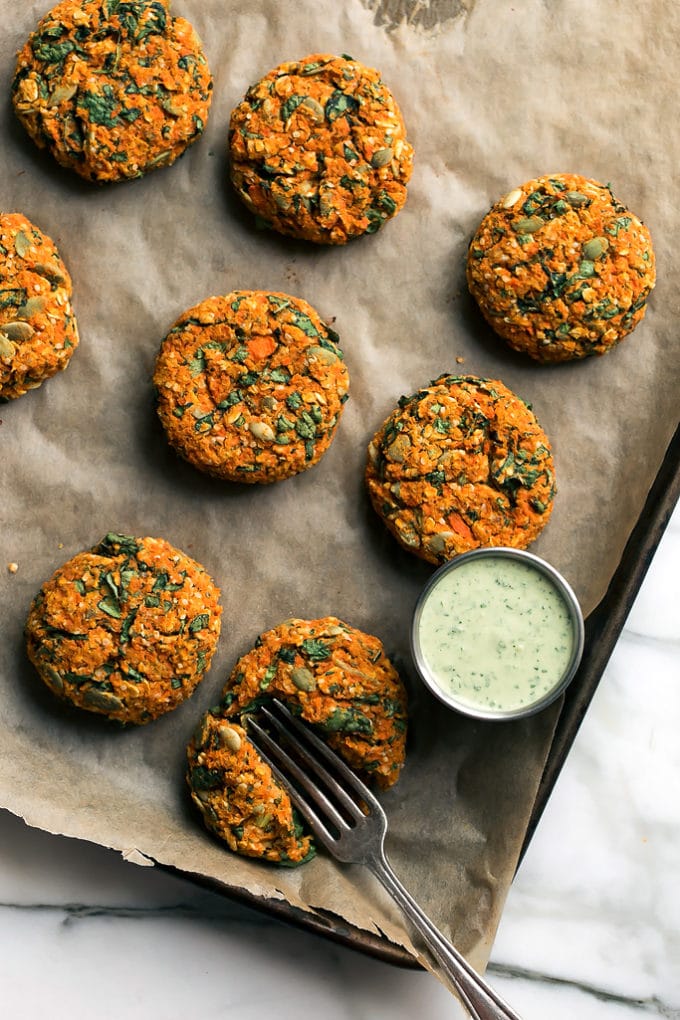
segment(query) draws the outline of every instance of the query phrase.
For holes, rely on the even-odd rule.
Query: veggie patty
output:
[[[378,72],[348,57],[314,54],[300,61],[281,64],[248,89],[243,101],[232,111],[229,136],[232,184],[249,209],[275,231],[321,244],[341,244],[364,234],[374,233],[404,206],[414,150],[406,140],[402,114]]]
[[[77,327],[71,304],[72,288],[71,279],[53,241],[22,215],[0,213],[0,400],[18,397],[66,367],[79,341]]]
[[[89,180],[101,183],[139,177],[151,170],[171,164],[203,133],[211,100],[212,80],[200,40],[187,20],[171,17],[167,0],[63,0],[43,17],[19,53],[12,88],[12,98],[16,114],[38,147],[47,148],[58,162]]]
[[[28,655],[48,688],[59,698],[75,706],[126,723],[144,724],[171,710],[191,695],[209,667],[220,633],[220,592],[203,567],[162,539],[132,537],[110,533],[90,551],[79,553],[56,571],[33,599],[26,626]]]
[[[287,702],[293,712],[309,723],[352,768],[374,777],[383,789],[395,784],[404,762],[406,731],[406,692],[380,641],[331,616],[311,621],[292,619],[262,634],[253,649],[236,662],[220,702],[204,716],[188,749],[188,784],[207,827],[237,853],[285,864],[302,863],[314,853],[311,838],[305,834],[287,795],[246,735],[246,717],[273,696]]]
[[[183,314],[162,343],[154,375],[158,414],[172,446],[196,468],[223,479],[248,483],[269,483],[283,479],[315,465],[331,443],[350,384],[336,334],[305,301],[285,294],[260,291],[237,291],[225,296],[209,298]]]
[[[470,376],[443,375],[410,397],[403,397],[369,444],[365,479],[373,507],[402,546],[430,562],[440,564],[458,554],[482,546],[509,546],[523,549],[538,536],[550,516],[555,490],[551,445],[528,405],[498,381]]]
[[[469,247],[467,266],[468,286],[490,326],[514,348],[541,362],[559,362],[607,352],[633,329],[645,314],[647,298],[655,282],[655,258],[648,229],[613,196],[610,187],[574,174],[558,174],[529,181],[497,202],[482,222]]]

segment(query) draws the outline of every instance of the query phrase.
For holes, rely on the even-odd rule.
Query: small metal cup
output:
[[[465,715],[480,719],[503,720],[517,719],[535,714],[553,702],[561,695],[575,675],[582,656],[584,643],[584,621],[579,603],[571,587],[561,574],[547,562],[534,554],[521,550],[505,547],[484,547],[460,555],[449,561],[436,570],[421,593],[415,605],[411,628],[411,653],[419,675],[429,689],[438,699],[449,707]],[[572,627],[572,653],[565,671],[552,688],[535,701],[521,707],[504,710],[471,705],[442,689],[427,664],[420,642],[420,619],[425,601],[442,577],[473,559],[481,558],[514,559],[523,562],[544,575],[550,580],[561,596],[568,611]]]

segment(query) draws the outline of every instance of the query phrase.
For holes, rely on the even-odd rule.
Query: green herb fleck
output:
[[[331,123],[342,116],[346,116],[357,111],[360,105],[359,101],[353,96],[347,94],[338,89],[336,89],[327,101],[325,107],[326,117]]]

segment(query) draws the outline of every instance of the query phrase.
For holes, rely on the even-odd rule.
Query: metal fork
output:
[[[289,792],[293,801],[317,838],[338,861],[365,865],[395,900],[441,969],[447,985],[460,1000],[474,1020],[522,1020],[477,973],[459,952],[440,932],[396,877],[385,855],[384,840],[387,829],[387,818],[379,803],[371,792],[346,764],[275,698],[267,706],[259,707],[256,719],[252,714],[246,718],[248,734],[274,772]],[[259,720],[266,722],[266,730]]]

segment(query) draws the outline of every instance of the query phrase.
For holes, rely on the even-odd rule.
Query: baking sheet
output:
[[[44,829],[89,839],[267,899],[278,897],[307,913],[328,914],[411,947],[398,914],[369,876],[320,857],[296,872],[235,858],[201,830],[183,790],[183,747],[202,711],[213,702],[233,664],[259,632],[290,616],[336,615],[380,637],[402,669],[411,693],[411,735],[405,775],[383,799],[392,824],[388,850],[398,872],[415,896],[477,966],[484,965],[522,843],[560,706],[512,725],[475,723],[449,714],[416,683],[408,658],[408,623],[416,596],[432,570],[398,548],[371,511],[361,483],[366,442],[397,400],[446,370],[499,378],[530,402],[553,443],[559,492],[550,524],[532,548],[563,571],[589,612],[605,591],[677,422],[680,373],[674,347],[678,301],[670,275],[679,214],[671,186],[679,155],[673,120],[680,17],[673,4],[555,2],[438,4],[407,3],[184,2],[172,9],[193,21],[204,41],[216,81],[206,136],[176,165],[136,182],[100,189],[85,184],[33,149],[5,103],[0,114],[0,203],[6,211],[22,211],[55,239],[72,274],[82,343],[65,374],[1,410],[0,611],[0,804]],[[250,287],[289,292],[307,299],[337,329],[350,371],[351,393],[335,442],[316,469],[267,489],[231,486],[203,477],[172,455],[154,418],[151,376],[159,341],[181,311],[209,295]],[[191,702],[140,731],[114,731],[102,720],[72,715],[54,703],[25,660],[21,631],[31,597],[57,565],[110,530],[163,536],[205,564],[223,590],[223,635],[212,669]],[[229,113],[250,83],[280,61],[321,52],[346,52],[380,69],[401,105],[417,157],[406,209],[379,233],[340,249],[323,250],[258,231],[226,184],[225,144]],[[468,240],[492,201],[532,176],[559,171],[580,172],[604,181],[651,227],[660,278],[643,325],[609,356],[571,365],[540,367],[505,349],[482,322],[464,288],[464,260]],[[8,93],[15,53],[46,6],[1,2],[0,69]],[[10,560],[20,564],[16,576],[3,570]]]

